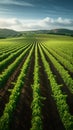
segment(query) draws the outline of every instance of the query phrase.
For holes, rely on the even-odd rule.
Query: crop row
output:
[[[15,84],[14,89],[13,89],[9,98],[9,102],[6,104],[2,117],[0,119],[0,130],[9,130],[9,124],[12,118],[13,112],[15,110],[18,99],[22,88],[25,82],[25,79],[27,72],[30,60],[31,60],[31,57],[34,47],[33,45],[32,49],[31,49],[29,54],[25,62],[24,63],[23,67],[22,67],[20,75],[19,75],[16,83]]]
[[[7,58],[1,62],[0,63],[0,67],[1,73],[5,68],[6,70],[6,67],[16,59],[28,46],[27,44],[24,48],[22,48],[16,52],[12,54]]]
[[[16,49],[17,48],[18,48],[27,44],[29,44],[33,41],[29,42],[27,41],[29,40],[23,39],[12,39],[8,40],[6,39],[2,41],[0,41],[0,55],[4,54],[2,53],[7,53],[11,51]]]
[[[73,57],[73,51],[72,50],[73,48],[71,48],[69,49],[70,46],[72,47],[72,45],[70,45],[68,47],[64,48],[65,47],[61,48],[60,48],[65,54],[71,56],[69,57]]]
[[[7,44],[2,43],[1,45],[0,43],[0,55],[4,54],[2,53],[7,53],[11,51],[16,49],[17,48],[19,47],[17,46],[22,46],[18,43],[19,44],[15,44],[15,47],[13,43],[12,44],[10,43],[11,44],[5,43]],[[3,46],[3,44],[4,44],[4,45]],[[3,48],[2,49],[2,47],[3,47]]]
[[[46,48],[58,61],[68,70],[71,72],[73,72],[73,65],[67,60],[63,57],[59,55],[53,50],[49,48],[48,49]]]
[[[61,56],[67,60],[72,64],[73,64],[73,57],[70,56],[64,52],[59,48],[55,49],[53,49],[57,54]]]
[[[30,45],[17,59],[3,72],[0,76],[0,88],[4,87],[5,84],[13,72],[13,70],[14,72],[17,67],[21,62],[30,48],[32,46]]]
[[[0,61],[4,60],[6,58],[11,54],[14,53],[20,49],[24,47],[24,45],[21,46],[21,45],[17,47],[12,49],[6,53],[4,53],[1,55],[0,56]]]
[[[32,124],[31,122],[32,126],[31,130],[42,130],[42,120],[41,116],[42,118],[41,113],[41,101],[40,88],[39,72],[38,58],[37,45],[36,43],[35,54],[35,60],[34,73],[34,82],[32,86],[33,92],[33,100],[31,105],[32,111]]]
[[[67,130],[72,130],[73,128],[73,116],[71,116],[71,114],[69,112],[69,108],[66,102],[66,99],[67,95],[63,95],[61,89],[60,90],[60,85],[58,85],[52,72],[50,68],[49,64],[46,60],[42,50],[40,46],[39,47],[39,48],[42,60],[46,73],[48,77],[49,82],[50,80],[51,89],[52,87],[53,96],[56,102],[57,107],[59,112],[60,117],[66,129]],[[48,57],[49,57],[49,54],[48,56],[47,51],[45,48],[44,50]]]
[[[72,94],[73,92],[73,80],[69,74],[67,70],[65,70],[63,66],[58,62],[59,61],[55,59],[47,50],[45,51],[45,49],[42,45],[43,49],[47,55],[50,59],[57,70],[61,76],[65,83],[68,87],[71,92]]]

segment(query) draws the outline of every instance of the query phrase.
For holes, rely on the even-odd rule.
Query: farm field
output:
[[[73,130],[73,37],[68,36],[64,36],[47,34],[36,34],[34,35],[16,38],[0,39],[0,130]]]

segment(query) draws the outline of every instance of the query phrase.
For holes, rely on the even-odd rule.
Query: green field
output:
[[[0,39],[0,130],[73,130],[73,37],[69,36],[54,35],[48,34],[34,34],[32,35],[27,35],[23,37],[14,38]]]

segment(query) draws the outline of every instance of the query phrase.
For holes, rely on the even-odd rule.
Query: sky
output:
[[[73,0],[0,0],[0,28],[4,28],[13,29],[19,31],[37,30],[43,30],[47,29],[48,30],[58,28],[62,28],[73,29]]]

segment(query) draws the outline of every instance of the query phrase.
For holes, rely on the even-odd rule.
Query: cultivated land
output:
[[[15,38],[1,39],[0,42],[0,130],[73,130],[73,38],[68,36],[53,35],[47,34],[34,34],[34,35]]]

